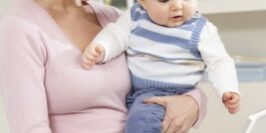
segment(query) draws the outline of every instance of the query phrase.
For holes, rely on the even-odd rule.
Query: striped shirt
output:
[[[134,87],[141,89],[149,88],[166,89],[180,89],[180,91],[187,91],[183,89],[193,88],[202,78],[205,68],[209,74],[209,78],[212,82],[218,95],[222,96],[224,92],[232,91],[233,92],[239,93],[235,67],[234,62],[224,49],[224,46],[219,37],[216,27],[204,17],[198,13],[197,13],[189,20],[182,25],[174,28],[166,27],[155,24],[150,18],[145,10],[144,10],[136,3],[130,10],[120,17],[116,23],[110,24],[97,36],[93,42],[102,45],[105,50],[105,54],[104,61],[107,61],[117,56],[126,50],[128,57],[128,65],[132,75],[132,82]]]

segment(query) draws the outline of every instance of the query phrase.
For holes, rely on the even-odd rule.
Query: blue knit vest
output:
[[[129,68],[132,75],[132,82],[134,90],[151,89],[167,90],[181,92],[186,92],[192,89],[199,81],[202,77],[205,67],[194,67],[198,65],[204,66],[198,47],[199,37],[205,24],[206,26],[207,19],[197,13],[189,20],[182,25],[174,28],[166,27],[155,24],[144,10],[136,3],[131,9],[131,19],[132,23],[131,34],[129,38],[130,45],[127,51]]]

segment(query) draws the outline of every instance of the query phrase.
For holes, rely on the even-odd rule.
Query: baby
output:
[[[221,100],[230,113],[234,113],[239,110],[240,102],[240,94],[238,88],[238,84],[234,62],[227,53],[217,31],[216,27],[197,11],[197,2],[194,0],[138,0],[137,3],[118,19],[116,23],[109,24],[92,42],[85,50],[83,56],[83,66],[88,69],[92,67],[95,63],[102,63],[114,58],[125,51],[127,54],[128,64],[132,77],[132,92],[127,98],[127,102],[129,110],[128,119],[126,125],[126,133],[161,133],[160,125],[165,113],[165,109],[161,105],[148,104],[144,104],[142,100],[156,96],[160,96],[182,94],[192,90],[199,82],[202,78],[206,67],[207,74]]]

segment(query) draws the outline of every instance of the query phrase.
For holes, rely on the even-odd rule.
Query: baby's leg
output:
[[[161,122],[164,117],[165,110],[164,107],[161,106],[156,104],[144,104],[142,100],[155,96],[151,93],[148,94],[143,94],[137,97],[131,107],[129,111],[128,117],[127,120],[125,132],[128,133],[161,133]]]

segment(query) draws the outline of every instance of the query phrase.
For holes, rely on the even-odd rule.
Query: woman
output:
[[[130,83],[129,74],[124,55],[104,64],[95,66],[89,72],[81,66],[81,60],[82,52],[86,46],[101,29],[107,24],[115,21],[119,14],[115,8],[95,4],[91,1],[83,2],[84,6],[80,7],[76,6],[74,0],[16,0],[12,7],[1,23],[0,40],[0,76],[0,84],[1,92],[3,96],[11,133],[118,133],[122,133],[127,113],[125,106],[125,98],[130,89]],[[166,114],[161,126],[166,133],[187,132],[196,121],[199,122],[205,113],[206,106],[206,100],[204,95],[199,91],[194,91],[189,94],[183,96],[161,97],[150,99],[146,102],[160,104],[166,107]]]

